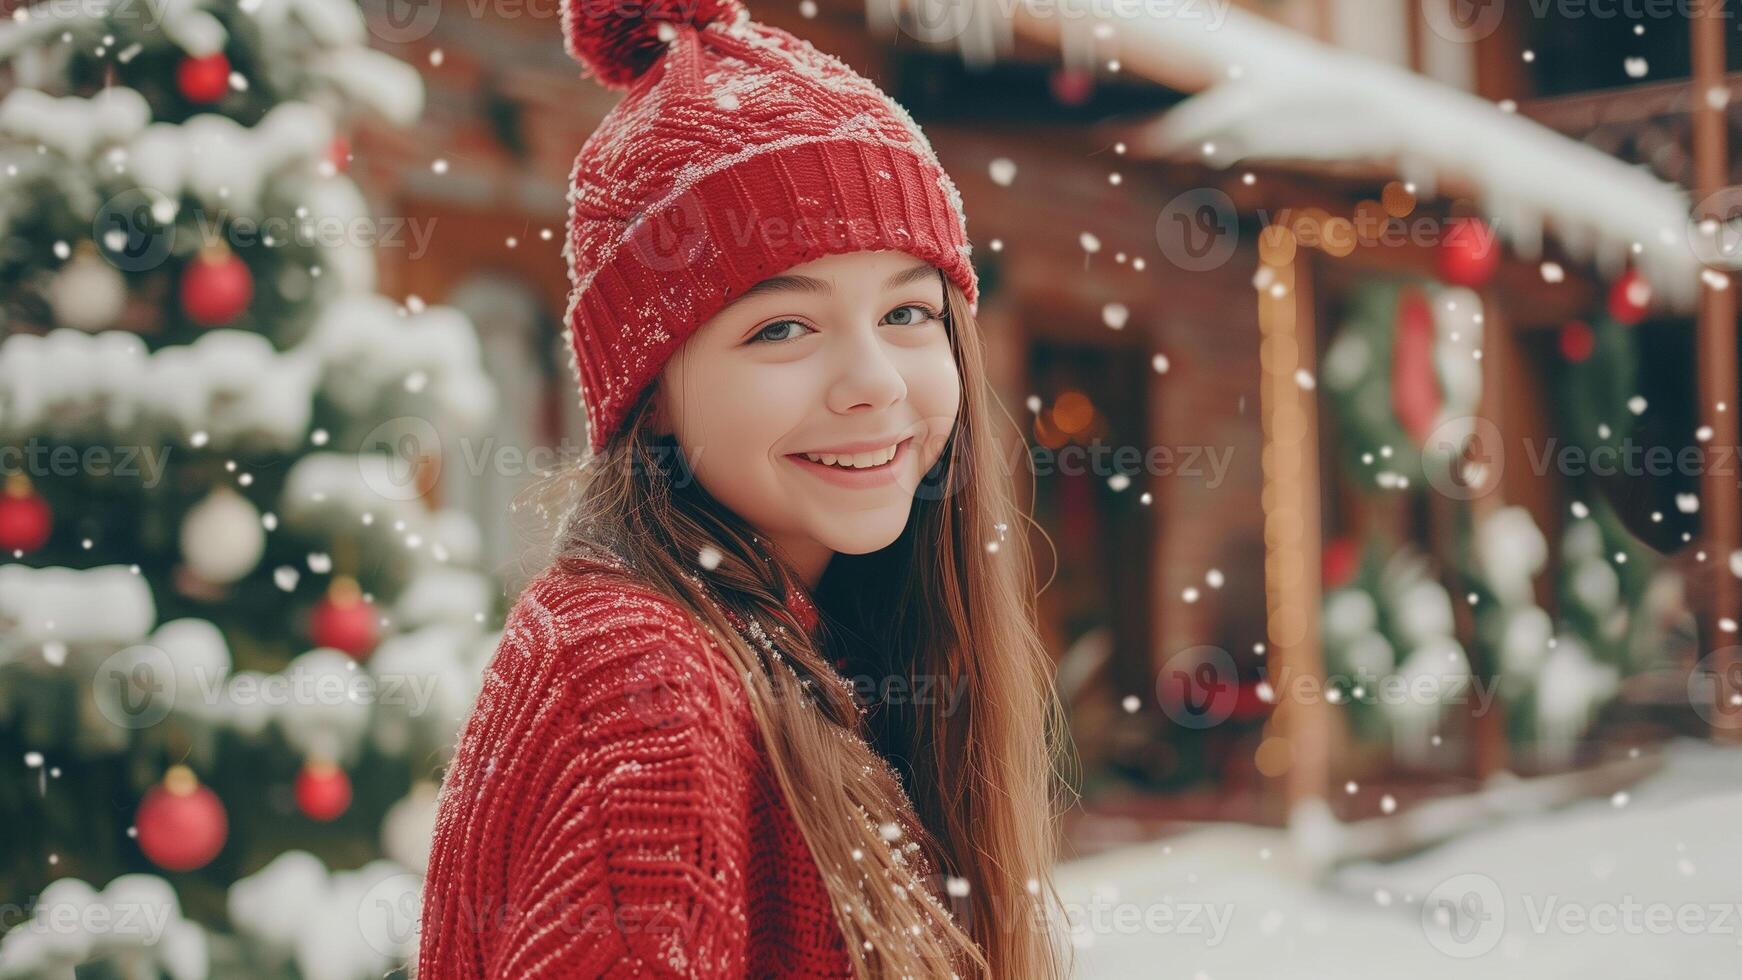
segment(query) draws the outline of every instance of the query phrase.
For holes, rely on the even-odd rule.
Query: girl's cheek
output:
[[[946,348],[941,357],[928,356],[919,370],[909,376],[909,397],[918,413],[926,422],[925,441],[920,458],[924,469],[929,469],[941,455],[954,429],[960,402],[961,384],[954,360]]]

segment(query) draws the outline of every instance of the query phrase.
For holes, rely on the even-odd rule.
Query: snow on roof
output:
[[[1053,0],[968,0],[979,7],[964,20],[967,26],[1005,10],[1018,34],[1059,46],[1068,65],[1118,57],[1122,68],[1176,87],[1209,86],[1127,140],[1134,156],[1190,154],[1217,168],[1248,160],[1379,160],[1427,195],[1444,181],[1470,184],[1476,204],[1517,255],[1538,258],[1546,228],[1573,259],[1593,262],[1605,278],[1617,276],[1630,261],[1642,271],[1666,306],[1685,311],[1696,303],[1702,256],[1717,250],[1710,244],[1695,254],[1687,190],[1487,101],[1396,66],[1328,45],[1227,4],[1088,3],[1067,5]],[[959,28],[962,42],[977,32]]]

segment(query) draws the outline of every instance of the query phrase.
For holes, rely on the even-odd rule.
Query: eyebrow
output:
[[[791,291],[815,293],[826,296],[833,294],[832,284],[825,280],[797,274],[775,276],[761,281],[744,291],[734,302],[742,301],[760,295]],[[931,264],[921,263],[892,275],[885,283],[883,288],[888,291],[935,276],[938,272]]]

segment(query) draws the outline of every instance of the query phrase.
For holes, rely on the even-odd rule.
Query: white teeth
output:
[[[881,450],[849,455],[807,453],[803,454],[807,459],[827,465],[834,465],[846,468],[868,468],[878,466],[888,462],[896,454],[899,444]]]

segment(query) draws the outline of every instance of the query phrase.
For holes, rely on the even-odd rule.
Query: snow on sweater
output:
[[[442,785],[429,867],[424,883],[418,973],[419,979],[672,976],[851,977],[851,964],[816,861],[786,806],[738,678],[724,655],[680,606],[616,571],[596,565],[566,568],[559,561],[527,586],[514,606]],[[794,586],[786,600],[802,624],[815,631],[818,612],[803,588]],[[709,670],[737,684],[731,703],[719,705]]]

